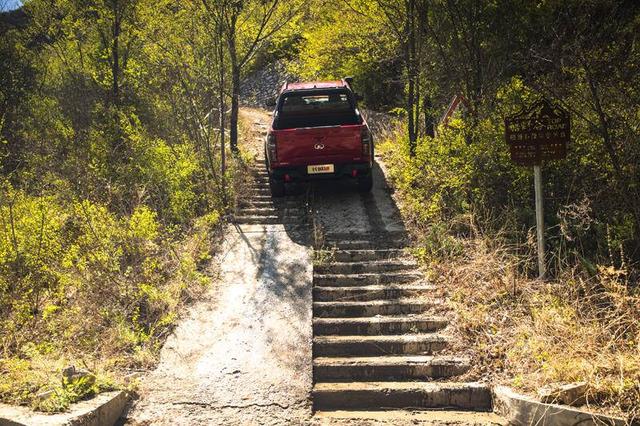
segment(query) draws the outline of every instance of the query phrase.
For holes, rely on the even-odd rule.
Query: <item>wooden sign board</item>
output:
[[[517,164],[524,165],[539,165],[545,160],[561,159],[566,157],[567,145],[570,139],[570,117],[568,112],[561,108],[552,104],[546,100],[541,100],[519,113],[505,118],[505,138],[510,150],[511,160]]]

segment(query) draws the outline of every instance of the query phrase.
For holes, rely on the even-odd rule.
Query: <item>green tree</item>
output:
[[[263,1],[224,0],[218,1],[204,0],[202,1],[216,26],[213,30],[226,41],[229,58],[229,65],[231,82],[230,91],[231,99],[229,123],[230,131],[230,146],[233,152],[237,152],[238,136],[238,124],[240,100],[240,89],[242,74],[250,62],[260,50],[266,46],[267,41],[292,20],[299,13],[306,4],[306,0],[286,1],[275,0]]]

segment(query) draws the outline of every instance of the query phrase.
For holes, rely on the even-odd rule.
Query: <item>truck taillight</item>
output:
[[[364,156],[369,156],[371,152],[371,145],[372,141],[371,134],[367,128],[363,126],[361,134],[362,149],[362,152]]]
[[[267,137],[267,147],[269,155],[270,161],[273,162],[277,162],[277,149],[276,138],[275,134],[271,133],[269,133]]]

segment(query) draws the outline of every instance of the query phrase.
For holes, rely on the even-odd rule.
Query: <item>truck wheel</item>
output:
[[[372,173],[370,173],[366,175],[366,176],[358,178],[357,183],[357,185],[358,191],[363,192],[367,192],[371,191],[373,184],[373,180]]]
[[[270,178],[269,183],[271,193],[272,197],[283,197],[285,194],[285,187],[284,182],[279,181],[273,178]]]

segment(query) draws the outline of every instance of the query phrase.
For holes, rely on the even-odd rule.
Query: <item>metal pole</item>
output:
[[[539,278],[544,278],[546,272],[545,259],[544,228],[543,205],[542,178],[541,167],[540,165],[534,165],[534,177],[535,197],[536,217],[537,239],[538,264]]]

